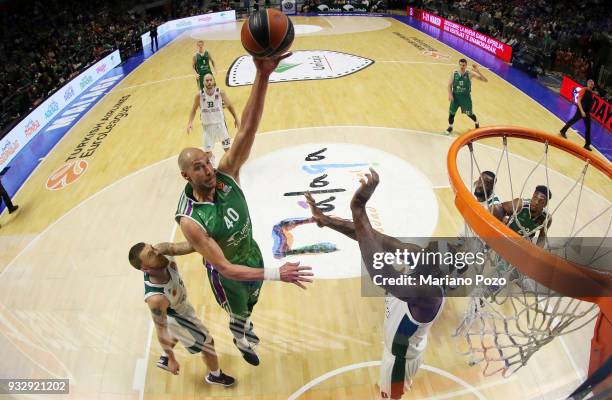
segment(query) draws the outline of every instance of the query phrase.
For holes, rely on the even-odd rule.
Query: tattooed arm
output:
[[[147,298],[146,300],[151,312],[152,318],[154,322],[159,342],[162,348],[168,357],[168,370],[175,375],[178,375],[180,366],[173,352],[173,348],[176,342],[170,335],[168,330],[167,309],[169,306],[169,301],[162,295],[157,295]]]

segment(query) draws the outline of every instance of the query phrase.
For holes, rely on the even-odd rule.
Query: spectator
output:
[[[156,49],[159,49],[157,27],[153,22],[150,27],[150,33],[151,47],[151,51],[154,51],[154,42],[155,44]]]

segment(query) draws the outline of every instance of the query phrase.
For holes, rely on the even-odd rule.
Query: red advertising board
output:
[[[507,62],[510,62],[512,54],[512,47],[502,42],[474,30],[441,17],[413,7],[408,7],[407,14],[408,15],[435,26],[460,38],[486,51]]]
[[[609,130],[612,131],[612,105],[604,100],[600,97],[594,94],[593,95],[593,104],[590,113],[592,118],[600,123]],[[572,102],[575,103],[580,90],[582,86],[568,77],[564,76],[560,92],[561,95]]]

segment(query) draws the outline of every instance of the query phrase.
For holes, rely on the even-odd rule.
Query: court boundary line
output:
[[[456,64],[448,63],[436,62],[424,61],[420,61],[400,60],[383,60],[381,61],[377,61],[377,63],[390,63],[411,64],[416,64],[437,65],[449,65],[451,66]],[[482,68],[488,70],[488,68],[484,67]]]
[[[123,88],[119,89],[116,89],[117,92],[125,91],[129,89],[135,89],[152,85],[166,82],[175,80],[186,79],[190,77],[194,78],[195,80],[195,74],[191,74],[189,75],[184,75],[172,77],[160,80],[154,81],[152,81]],[[218,73],[226,72],[226,70],[217,70]]]
[[[367,368],[371,367],[380,366],[382,362],[379,360],[377,361],[371,361],[347,365],[328,372],[310,381],[289,396],[287,400],[295,400],[320,383],[325,381],[335,376],[351,371],[363,368]],[[486,397],[479,392],[476,387],[466,382],[462,379],[450,373],[438,368],[424,364],[418,369],[421,369],[429,371],[447,378],[462,386],[480,400],[487,400]]]

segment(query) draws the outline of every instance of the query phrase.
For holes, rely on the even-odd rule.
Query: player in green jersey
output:
[[[252,235],[252,226],[246,199],[240,185],[240,168],[247,161],[263,111],[269,76],[275,69],[280,61],[291,54],[276,57],[253,59],[257,70],[252,90],[242,115],[240,128],[237,132],[233,146],[223,155],[216,171],[212,165],[209,157],[202,149],[190,148],[184,149],[179,156],[180,173],[188,182],[178,204],[176,218],[186,239],[205,258],[210,284],[217,301],[230,314],[230,329],[234,337],[234,342],[247,362],[258,366],[259,360],[252,348],[259,340],[253,332],[249,318],[256,303],[263,280],[281,280],[305,288],[302,282],[311,282],[309,268],[295,263],[285,263],[281,268],[264,268],[261,252]]]
[[[450,123],[446,130],[446,134],[452,133],[455,115],[458,109],[461,108],[462,113],[466,114],[469,118],[473,120],[475,124],[475,128],[479,128],[479,123],[476,116],[472,111],[471,88],[471,77],[475,78],[484,82],[488,82],[487,78],[481,74],[476,64],[473,65],[473,71],[467,71],[467,59],[459,59],[459,70],[452,73],[448,83],[448,97],[450,102],[448,122]]]
[[[479,178],[474,183],[474,191],[473,193],[475,197],[481,205],[492,213],[495,214],[499,212],[499,206],[501,202],[498,197],[494,192],[494,188],[497,179],[494,172],[486,170],[482,172]]]
[[[552,218],[548,213],[546,207],[549,200],[553,197],[550,191],[545,185],[537,185],[531,199],[516,199],[501,204],[503,215],[503,222],[507,224],[510,228],[525,238],[533,239],[539,231],[536,243],[541,247],[545,244],[546,232],[552,223]]]
[[[204,49],[204,41],[200,39],[197,43],[198,51],[194,55],[192,61],[192,66],[195,71],[197,75],[196,80],[200,91],[204,90],[204,79],[206,74],[211,74],[215,75],[216,73],[215,69],[216,69],[214,61],[212,57],[208,51]]]

